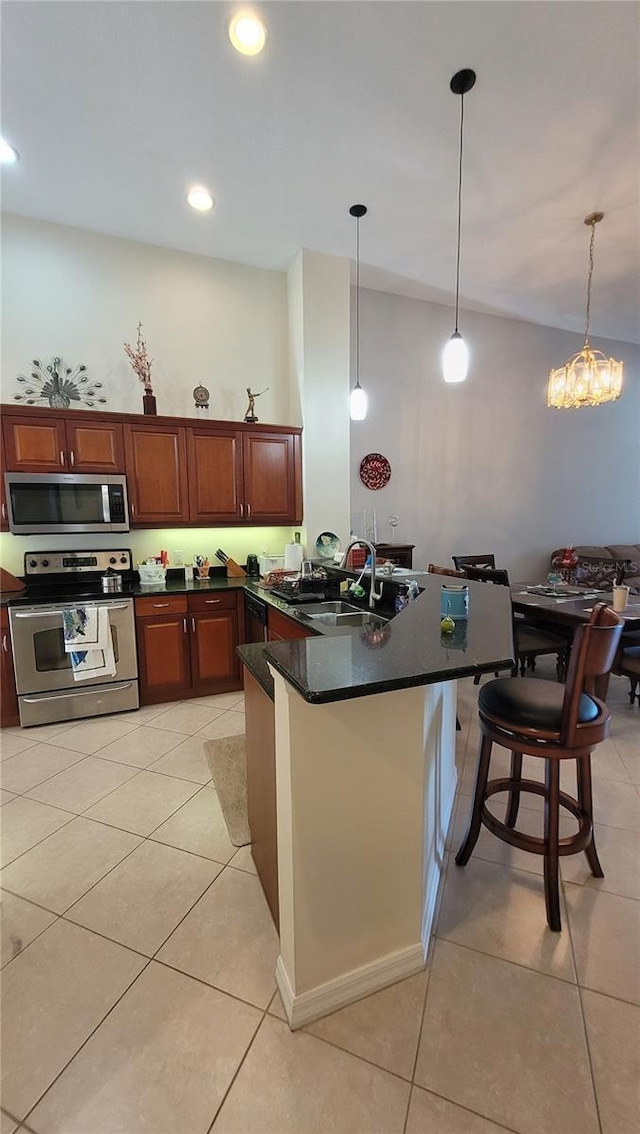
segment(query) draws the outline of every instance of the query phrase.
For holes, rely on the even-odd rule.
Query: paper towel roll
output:
[[[301,543],[289,543],[285,545],[285,570],[299,571],[303,560],[303,549]]]

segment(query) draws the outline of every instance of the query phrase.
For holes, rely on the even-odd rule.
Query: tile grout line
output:
[[[591,1052],[582,994],[582,989],[579,982],[579,972],[575,954],[572,929],[569,913],[569,907],[566,896],[564,879],[560,877],[560,883],[564,900],[564,906],[566,913],[566,928],[569,938],[571,950],[576,976],[579,1008],[583,1031],[584,1040],[593,1092],[594,1103],[599,1132],[603,1134],[603,1127]]]

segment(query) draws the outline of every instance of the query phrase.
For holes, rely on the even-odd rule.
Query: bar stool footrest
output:
[[[482,823],[492,833],[503,841],[521,850],[544,856],[547,852],[547,846],[544,838],[525,834],[511,827],[495,817],[488,809],[485,802],[482,809]],[[564,792],[559,792],[559,803],[578,820],[579,829],[576,834],[558,840],[558,855],[567,856],[584,850],[592,840],[592,823],[589,817],[581,810],[578,801]],[[488,781],[485,793],[485,800],[498,793],[514,791],[539,795],[546,799],[547,791],[545,785],[528,779],[515,780],[508,777],[504,777]]]

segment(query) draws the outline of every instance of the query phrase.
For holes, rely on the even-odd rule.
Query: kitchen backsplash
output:
[[[22,575],[25,553],[31,551],[78,550],[90,547],[95,549],[125,547],[131,549],[135,563],[160,553],[160,549],[167,549],[171,564],[176,550],[183,551],[186,563],[192,562],[196,554],[206,556],[216,565],[215,550],[220,548],[239,563],[245,563],[247,554],[283,555],[285,544],[293,540],[293,531],[301,531],[303,546],[305,542],[305,528],[282,527],[149,529],[109,534],[68,534],[63,536],[39,535],[25,537],[4,533],[0,534],[0,565],[14,575]]]

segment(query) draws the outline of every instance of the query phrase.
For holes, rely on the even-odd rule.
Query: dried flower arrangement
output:
[[[146,342],[141,337],[142,325],[140,322],[137,329],[137,344],[135,350],[129,344],[125,343],[124,348],[134,371],[137,375],[144,386],[146,396],[153,396],[153,391],[151,383],[151,367],[153,360],[148,358]]]

